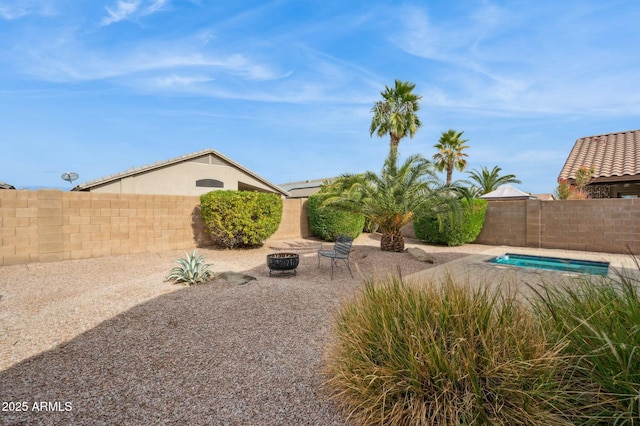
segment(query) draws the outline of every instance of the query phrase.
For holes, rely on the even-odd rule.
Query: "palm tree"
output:
[[[446,181],[447,185],[451,185],[452,175],[454,168],[462,172],[467,164],[464,158],[468,154],[461,152],[469,146],[463,144],[468,141],[461,138],[464,132],[458,132],[451,129],[446,132],[443,132],[438,143],[433,146],[439,150],[433,157],[435,161],[435,166],[438,171],[442,171],[446,170]]]
[[[450,188],[443,185],[437,176],[432,163],[419,155],[410,156],[399,167],[397,163],[397,150],[392,149],[379,175],[371,171],[358,175],[344,175],[339,179],[349,183],[343,191],[327,199],[326,203],[341,209],[359,212],[376,224],[382,234],[381,245],[382,251],[404,251],[404,239],[400,229],[412,220],[414,212],[419,208],[429,208],[436,211],[445,210],[447,205],[456,202],[455,197],[451,197]]]
[[[474,186],[478,188],[481,196],[495,190],[500,186],[505,184],[512,183],[520,184],[522,182],[517,179],[515,175],[511,174],[500,176],[501,167],[495,166],[490,172],[486,166],[482,166],[481,171],[473,170],[468,173],[473,181],[475,182]]]
[[[376,133],[380,138],[388,134],[390,137],[390,150],[397,150],[400,140],[408,134],[412,139],[418,129],[422,124],[416,114],[419,109],[418,102],[422,97],[413,93],[412,92],[416,85],[409,82],[403,82],[396,79],[394,89],[386,86],[384,91],[380,93],[385,100],[376,102],[372,110],[374,115],[370,127],[370,136]]]

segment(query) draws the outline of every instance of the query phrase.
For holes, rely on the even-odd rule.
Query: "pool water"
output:
[[[608,272],[609,262],[603,262],[580,260],[562,258],[537,256],[507,253],[489,261],[490,263],[548,270],[562,271],[606,276]]]

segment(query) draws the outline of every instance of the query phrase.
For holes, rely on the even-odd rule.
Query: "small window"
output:
[[[214,179],[201,179],[196,181],[196,187],[200,187],[219,188],[224,188],[224,183],[218,180]]]

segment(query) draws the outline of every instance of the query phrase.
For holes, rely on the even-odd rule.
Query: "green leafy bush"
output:
[[[192,254],[185,253],[186,257],[185,259],[177,259],[176,262],[180,265],[171,269],[169,274],[165,279],[165,281],[173,281],[179,283],[185,283],[189,285],[197,284],[205,282],[215,274],[211,269],[212,264],[206,263],[204,255],[197,256],[197,250],[193,250]]]
[[[427,211],[420,211],[415,215],[413,223],[416,237],[425,242],[436,244],[442,244],[450,246],[456,246],[475,241],[483,226],[485,218],[487,206],[486,200],[478,199],[473,199],[469,200],[463,199],[461,202],[461,209],[457,212],[452,212],[440,218],[438,216]]]
[[[568,424],[567,417],[576,414],[571,404],[573,398],[566,390],[568,384],[555,378],[566,377],[565,359],[557,355],[560,349],[547,343],[543,329],[531,310],[523,308],[514,296],[505,296],[497,289],[493,291],[477,287],[473,290],[448,281],[441,284],[431,282],[408,285],[394,277],[378,282],[368,282],[356,299],[342,306],[334,320],[335,337],[327,352],[326,369],[328,377],[326,385],[335,400],[358,424],[435,425],[489,424],[514,425],[535,425]]]
[[[260,246],[269,237],[277,231],[282,217],[283,202],[279,196],[275,194],[250,191],[213,191],[200,196],[201,212],[205,228],[215,244],[228,248]]]
[[[362,232],[365,224],[365,219],[363,215],[351,212],[339,210],[330,206],[322,206],[322,203],[332,195],[326,194],[315,194],[310,196],[307,202],[307,208],[310,227],[313,234],[327,241],[334,241],[338,235],[344,235],[355,238]]]

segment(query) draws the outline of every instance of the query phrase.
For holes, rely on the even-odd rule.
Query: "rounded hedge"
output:
[[[282,217],[283,203],[281,198],[276,194],[251,191],[218,190],[203,194],[200,198],[201,212],[205,228],[215,244],[228,248],[260,246],[269,237],[277,231]]]
[[[322,203],[331,195],[325,194],[315,194],[310,196],[307,202],[307,208],[310,227],[313,235],[321,238],[327,241],[334,241],[338,235],[343,235],[355,238],[362,232],[365,222],[364,216],[360,214],[338,210],[329,206],[322,206]]]
[[[463,199],[461,202],[461,208],[459,213],[451,213],[440,220],[436,215],[424,211],[416,213],[413,223],[415,235],[421,240],[429,243],[456,246],[475,241],[483,226],[485,218],[487,206],[486,200],[480,199],[473,199],[469,200]]]

